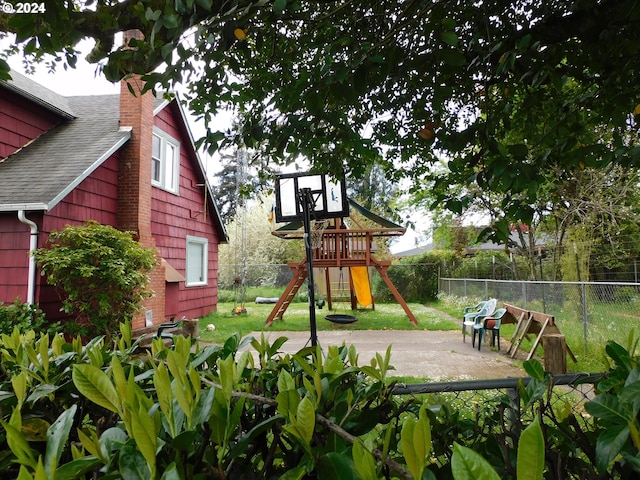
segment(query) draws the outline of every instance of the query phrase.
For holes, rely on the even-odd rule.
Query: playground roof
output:
[[[378,215],[349,198],[348,200],[351,208],[381,227],[380,228],[366,229],[365,230],[373,231],[375,236],[400,236],[405,233],[406,228],[392,221]],[[274,235],[281,236],[287,238],[298,238],[301,236],[296,234],[303,226],[303,221],[294,221],[284,225],[273,232]]]

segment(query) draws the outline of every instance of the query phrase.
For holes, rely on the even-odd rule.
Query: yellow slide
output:
[[[362,266],[360,267],[350,267],[350,273],[355,290],[357,301],[361,306],[366,307],[372,304],[373,300],[372,298],[369,280],[368,271],[366,266]]]

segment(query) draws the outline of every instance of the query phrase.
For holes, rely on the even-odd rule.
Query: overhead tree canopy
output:
[[[70,1],[47,2],[45,14],[0,16],[0,30],[17,33],[18,44],[27,55],[54,54],[61,63],[75,64],[77,42],[85,36],[97,40],[88,60],[104,63],[104,75],[113,81],[130,72],[144,73],[150,87],[170,87],[175,82],[190,83],[190,109],[208,119],[225,103],[241,108],[243,121],[234,136],[211,131],[204,141],[213,148],[235,141],[263,151],[275,162],[290,162],[302,155],[316,168],[360,177],[373,162],[382,162],[390,179],[410,178],[416,190],[428,181],[439,189],[438,201],[453,211],[461,211],[469,199],[457,189],[449,194],[447,184],[471,184],[506,195],[502,207],[516,220],[528,220],[533,212],[529,206],[548,171],[621,164],[634,167],[640,159],[637,117],[640,113],[640,3],[636,0],[458,0],[342,0],[238,0]],[[115,32],[138,28],[146,38],[126,48],[112,48]],[[444,159],[449,167],[432,173],[431,164]],[[528,123],[536,126],[528,137],[520,135]],[[6,74],[6,65],[0,64],[0,75]]]

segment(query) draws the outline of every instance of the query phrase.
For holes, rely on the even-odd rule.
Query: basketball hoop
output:
[[[328,219],[322,220],[315,220],[313,228],[311,232],[311,246],[314,250],[322,247],[322,241],[324,230],[328,227],[329,223]]]

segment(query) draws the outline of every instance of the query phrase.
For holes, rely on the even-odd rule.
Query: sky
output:
[[[108,81],[97,72],[95,65],[90,64],[80,55],[75,69],[64,70],[61,66],[57,68],[54,74],[49,73],[45,65],[38,65],[34,74],[26,75],[20,56],[6,59],[11,68],[57,93],[64,96],[114,94],[118,94],[120,90],[119,84],[114,84]],[[396,239],[391,247],[391,252],[396,253],[416,247],[417,240],[420,245],[424,245],[422,232],[408,229],[405,235]],[[218,166],[218,158],[201,155],[211,181],[215,184],[212,177]],[[195,139],[201,136],[205,128],[202,122],[196,122],[195,117],[189,116],[188,121]],[[418,224],[418,229],[426,229],[424,219],[412,212],[413,221]],[[223,123],[223,129],[231,120],[231,114],[227,113],[219,116],[218,121]],[[90,41],[84,41],[78,46],[78,50],[85,52],[90,50],[92,45]],[[8,40],[2,40],[0,46],[1,51],[3,44]]]

